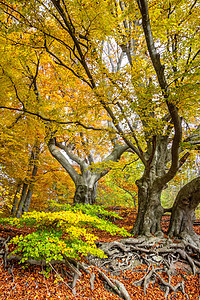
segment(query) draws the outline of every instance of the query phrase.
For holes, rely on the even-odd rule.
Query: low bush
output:
[[[1,219],[1,224],[9,224],[13,226],[21,227],[26,226],[34,228],[34,232],[24,236],[22,235],[14,237],[10,242],[16,246],[16,248],[12,253],[19,254],[22,258],[22,263],[29,259],[43,260],[47,262],[53,260],[63,260],[67,257],[79,258],[82,255],[86,255],[89,253],[101,257],[105,257],[104,252],[96,247],[95,241],[99,238],[91,232],[94,228],[109,232],[112,235],[116,235],[129,236],[129,233],[123,228],[119,228],[114,224],[96,215],[97,214],[105,217],[112,216],[119,217],[112,212],[108,212],[97,206],[82,206],[80,205],[71,207],[67,210],[63,210],[55,212],[36,212],[36,211],[25,213],[23,215],[20,219],[14,218],[7,218]]]

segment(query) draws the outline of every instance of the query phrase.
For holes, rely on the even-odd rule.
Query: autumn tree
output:
[[[64,79],[69,72],[79,80],[81,84],[86,85],[90,88],[93,101],[105,110],[114,126],[109,133],[117,136],[139,157],[144,166],[143,176],[136,182],[138,187],[138,215],[132,233],[148,235],[161,233],[160,221],[164,211],[160,200],[162,191],[188,158],[193,147],[199,148],[199,130],[198,123],[199,113],[197,105],[199,98],[198,82],[199,78],[199,28],[195,25],[199,11],[198,1],[160,2],[142,0],[134,1],[59,1],[50,1],[31,1],[24,6],[23,2],[0,1],[2,11],[9,17],[3,22],[4,32],[8,40],[12,38],[14,44],[22,43],[27,47],[44,49],[52,59],[53,63],[59,70],[60,77]],[[49,145],[58,159],[55,136]],[[79,123],[90,129],[91,121],[82,119]],[[93,130],[97,130],[97,125],[93,125]],[[63,123],[67,117],[63,115]],[[18,32],[14,31],[17,26]],[[9,107],[0,106],[5,109]],[[62,148],[61,144],[57,143]]]
[[[102,132],[99,128],[91,136],[91,131],[86,133],[86,129],[93,129],[93,126],[80,127],[82,120],[89,120],[90,123],[109,124],[107,115],[101,112],[102,110],[99,105],[95,109],[92,103],[91,92],[88,91],[88,87],[82,84],[77,85],[77,80],[67,72],[61,77],[59,71],[52,63],[48,56],[44,54],[42,50],[38,51],[29,49],[23,53],[24,49],[20,44],[15,53],[15,60],[11,61],[12,70],[8,64],[11,60],[9,55],[13,55],[15,47],[9,39],[2,39],[5,48],[1,49],[3,54],[8,47],[7,60],[4,58],[1,65],[2,81],[5,85],[6,89],[2,93],[2,104],[9,110],[11,127],[4,118],[2,123],[8,131],[12,131],[13,126],[20,127],[23,121],[27,119],[34,122],[29,126],[39,128],[40,132],[40,140],[31,131],[26,135],[33,134],[32,139],[27,141],[27,149],[30,153],[30,158],[26,161],[27,169],[27,173],[23,180],[20,179],[17,183],[16,191],[13,203],[12,214],[20,217],[22,213],[28,211],[33,191],[33,187],[38,168],[38,159],[40,152],[40,144],[45,140],[51,154],[64,168],[70,176],[75,186],[74,203],[87,203],[94,204],[96,197],[97,183],[100,178],[107,174],[110,169],[109,161],[117,162],[120,158],[124,151],[128,149],[128,145],[121,145],[109,137],[109,127]],[[100,145],[99,140],[103,139],[113,140],[109,146],[104,144]],[[101,160],[105,167],[100,166],[99,168],[93,167],[94,162]],[[68,115],[68,121],[60,121],[67,113]],[[7,111],[2,111],[2,116],[8,117]],[[2,139],[2,143],[5,142],[5,135]],[[20,201],[18,201],[18,196],[21,192]],[[73,107],[78,106],[79,112]],[[86,103],[81,103],[83,97]],[[70,81],[65,83],[66,79]],[[45,113],[46,117],[42,117]],[[32,148],[30,152],[28,148]]]
[[[6,123],[3,116],[5,115],[1,114],[2,118],[0,124],[1,131],[0,140],[1,147],[0,151],[1,177],[0,184],[2,189],[0,195],[3,206],[3,211],[8,215],[11,211],[11,215],[18,217],[23,213],[29,210],[29,206],[33,209],[40,210],[47,207],[50,200],[56,199],[61,202],[64,201],[72,202],[74,192],[74,188],[70,178],[55,161],[49,153],[48,149],[44,142],[44,136],[40,136],[37,127],[34,127],[32,118],[25,117],[20,120],[11,128],[9,124],[13,124],[14,116],[8,120],[8,114],[6,114]],[[35,144],[35,138],[37,135],[37,142],[40,137],[40,143],[36,143]]]
[[[62,75],[59,69],[50,63],[45,63],[42,70],[39,73],[37,80],[40,83],[37,85],[40,92],[40,96],[44,105],[40,108],[44,111],[45,106],[53,101],[53,107],[55,118],[60,118],[56,121],[52,121],[51,103],[49,109],[49,120],[45,121],[46,133],[46,140],[49,150],[52,155],[68,173],[72,180],[75,186],[75,193],[73,203],[80,203],[95,204],[97,193],[97,181],[109,172],[110,168],[109,162],[117,162],[123,153],[128,149],[127,145],[119,143],[110,132],[110,126],[107,115],[102,110],[101,106],[94,103],[95,99],[90,90],[84,83],[77,82],[77,80],[69,71]],[[66,121],[62,121],[66,113],[68,114]],[[92,124],[98,124],[100,128],[94,128]],[[99,168],[93,165],[100,162]],[[51,78],[52,83],[49,82],[48,78]],[[64,82],[69,79],[69,82]],[[87,126],[86,122],[90,123]]]
[[[37,77],[42,53],[38,51],[27,52],[20,48],[14,49],[10,43],[6,43],[5,39],[1,39],[1,60],[0,64],[1,82],[1,104],[12,103],[11,110],[7,111],[1,109],[0,134],[0,142],[1,186],[9,191],[9,197],[3,200],[4,206],[11,211],[11,214],[19,218],[23,212],[27,212],[30,206],[37,209],[41,209],[48,205],[48,200],[55,197],[59,198],[60,191],[56,191],[55,184],[59,180],[58,186],[65,186],[62,191],[71,198],[71,193],[74,193],[71,181],[61,170],[60,166],[53,159],[48,157],[48,149],[44,142],[46,133],[44,123],[37,118],[37,114],[40,104],[40,97],[37,85]],[[27,114],[19,110],[12,110],[12,106],[20,107],[18,103],[25,108],[29,105],[29,109],[34,107],[36,113],[31,114]],[[47,192],[51,189],[52,193]]]

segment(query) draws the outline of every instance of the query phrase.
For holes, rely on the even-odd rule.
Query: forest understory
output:
[[[20,257],[15,256],[6,258],[5,253],[7,254],[13,250],[11,245],[7,247],[7,243],[10,238],[17,235],[30,233],[32,229],[28,228],[19,228],[7,226],[0,226],[0,240],[1,246],[0,253],[1,257],[0,268],[0,299],[20,299],[24,300],[41,299],[74,299],[78,300],[83,299],[140,299],[144,300],[157,299],[189,299],[196,300],[200,299],[200,255],[199,250],[188,244],[175,240],[168,239],[166,235],[162,237],[153,237],[147,241],[143,237],[137,238],[125,238],[118,236],[114,236],[96,229],[94,233],[100,238],[97,244],[106,254],[107,258],[100,259],[93,256],[83,257],[78,261],[70,259],[64,263],[60,263],[52,262],[45,266],[43,262],[39,262],[31,260],[24,264],[19,264]],[[123,219],[119,220],[113,220],[115,224],[130,231],[136,217],[136,211],[133,209],[118,207],[113,207],[109,209],[118,212]],[[162,220],[162,229],[165,234],[169,225],[169,216],[164,216]],[[194,224],[194,230],[200,236],[200,220],[196,220]]]

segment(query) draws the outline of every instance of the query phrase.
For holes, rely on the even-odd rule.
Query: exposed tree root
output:
[[[144,292],[145,294],[150,282],[158,281],[160,285],[165,292],[165,296],[166,298],[171,291],[175,292],[180,291],[188,298],[188,296],[185,292],[184,285],[184,281],[174,286],[171,285],[171,275],[175,274],[176,266],[177,262],[185,263],[190,266],[194,275],[200,272],[200,249],[192,244],[188,244],[185,240],[174,242],[170,239],[154,237],[146,239],[145,237],[140,237],[138,238],[133,238],[123,239],[109,243],[98,243],[98,247],[102,249],[109,258],[103,259],[90,256],[88,258],[89,262],[106,271],[114,275],[115,274],[125,270],[132,269],[139,264],[146,264],[148,267],[146,272],[142,279],[141,279],[133,284],[137,286],[143,286]],[[168,275],[168,281],[164,280],[161,275]]]
[[[188,295],[185,292],[184,285],[184,281],[183,281],[175,286],[172,286],[171,283],[171,274],[167,272],[168,276],[168,282],[163,279],[160,274],[158,274],[158,270],[155,269],[154,266],[150,265],[149,266],[147,273],[145,274],[143,278],[138,281],[133,283],[133,284],[137,286],[141,286],[143,285],[145,295],[146,295],[146,291],[150,282],[155,282],[157,278],[158,279],[160,283],[165,289],[165,297],[167,298],[168,295],[170,291],[176,292],[180,290],[185,296],[189,299]],[[163,269],[159,269],[159,272],[162,270]]]
[[[116,294],[117,294],[123,299],[127,300],[131,300],[131,299],[124,285],[124,284],[117,280],[112,278],[110,278],[103,272],[98,268],[98,271],[99,273],[107,283],[113,290]]]
[[[130,300],[131,298],[123,283],[112,277],[126,270],[133,269],[138,265],[143,264],[147,264],[147,269],[144,276],[140,280],[132,283],[137,286],[143,286],[144,292],[146,295],[146,291],[150,283],[159,282],[161,289],[165,291],[166,299],[170,292],[175,292],[180,291],[188,298],[184,288],[184,281],[174,286],[171,283],[171,275],[175,274],[176,264],[178,261],[186,264],[191,267],[192,272],[195,274],[200,273],[200,249],[196,246],[190,244],[185,240],[181,242],[174,242],[169,239],[154,237],[147,239],[144,237],[139,237],[137,238],[128,238],[108,243],[98,243],[98,247],[102,249],[108,257],[103,259],[88,255],[89,264],[79,262],[74,259],[66,257],[66,259],[62,261],[55,260],[48,263],[42,260],[27,259],[26,263],[43,266],[50,265],[52,269],[71,290],[74,295],[76,294],[76,286],[78,278],[80,278],[82,274],[81,270],[90,275],[90,281],[91,289],[94,289],[94,283],[98,276],[91,272],[89,267],[93,265],[97,266],[95,268],[102,280],[106,282],[110,289],[121,298],[126,300]],[[20,261],[23,257],[16,255],[8,254],[7,240],[0,238],[0,257],[3,257],[5,267],[13,260]],[[70,269],[70,275],[72,279],[72,283],[68,285],[57,272],[55,265],[64,264]],[[164,279],[162,275],[167,275],[168,280]],[[9,267],[9,271],[12,275],[12,268]]]

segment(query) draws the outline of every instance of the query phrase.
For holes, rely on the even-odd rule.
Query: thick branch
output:
[[[38,117],[40,119],[48,123],[50,122],[63,125],[74,125],[81,126],[86,129],[97,131],[110,131],[107,129],[103,128],[99,128],[84,124],[79,121],[59,121],[54,119],[48,118],[43,116],[38,113],[29,111],[30,110],[24,109],[26,110],[12,107],[4,106],[0,106],[0,109],[6,109],[8,110],[21,112]]]
[[[76,182],[78,177],[80,176],[68,161],[66,157],[57,149],[56,145],[55,138],[53,138],[49,140],[48,145],[49,150],[52,155],[63,167],[68,173],[74,182]]]
[[[84,161],[79,158],[79,157],[72,153],[68,147],[69,146],[64,145],[60,142],[57,142],[55,138],[55,145],[59,148],[65,151],[65,152],[70,158],[71,159],[82,167],[83,167]]]

